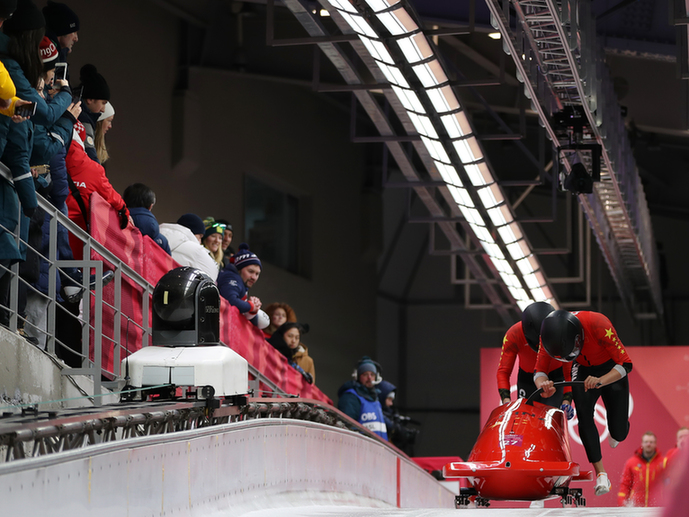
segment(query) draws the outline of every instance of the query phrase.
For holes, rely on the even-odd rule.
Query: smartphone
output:
[[[67,63],[65,62],[60,62],[55,64],[55,80],[66,80],[67,78]]]
[[[74,90],[73,89],[72,95],[73,93],[72,100],[72,104],[76,104],[82,100],[82,97],[83,87],[81,87]]]
[[[31,103],[15,107],[14,114],[23,117],[29,117],[35,114],[37,106],[36,103]]]

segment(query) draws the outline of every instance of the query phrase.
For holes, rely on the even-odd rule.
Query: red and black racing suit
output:
[[[623,442],[629,431],[628,411],[629,407],[629,384],[627,375],[632,369],[632,362],[609,319],[602,314],[589,311],[572,312],[578,318],[582,325],[584,333],[584,340],[581,350],[572,367],[572,381],[583,381],[589,376],[600,377],[608,373],[614,368],[624,375],[620,380],[597,389],[585,391],[583,387],[576,386],[572,388],[574,401],[579,422],[579,434],[590,462],[595,463],[602,459],[599,436],[594,419],[594,410],[598,398],[602,397],[607,413],[608,429],[613,439]],[[542,345],[539,350],[535,372],[546,372],[551,359]]]

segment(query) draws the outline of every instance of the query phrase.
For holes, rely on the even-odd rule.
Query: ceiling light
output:
[[[493,32],[488,34],[488,37],[494,40],[498,40],[501,39],[501,33],[499,32]]]
[[[418,65],[412,66],[412,68],[422,84],[426,88],[431,88],[447,82],[448,79],[438,60],[434,59],[432,61]]]
[[[438,113],[444,113],[458,109],[460,105],[451,87],[447,85],[442,87],[425,90],[433,106]]]
[[[459,156],[460,160],[463,164],[469,164],[481,160],[483,156],[477,141],[472,135],[471,137],[453,141],[453,145]],[[472,180],[472,182],[475,186],[479,186],[488,183],[494,182],[489,170],[488,172],[488,178],[483,178],[484,181],[477,183]]]
[[[395,5],[401,1],[399,0],[366,0],[366,2],[373,11],[376,12],[387,9]]]
[[[472,184],[475,186],[480,186],[489,184],[495,182],[485,162],[482,162],[474,164],[467,164],[463,166],[468,175]]]
[[[507,245],[507,249],[511,256],[515,261],[522,259],[530,254],[531,252],[527,242],[523,239]]]
[[[392,85],[392,88],[395,93],[405,109],[408,111],[413,111],[419,113],[426,113],[417,95],[414,91],[397,87],[396,85]]]
[[[355,7],[347,0],[328,0],[333,6],[342,11],[348,12],[354,14],[358,13]]]
[[[398,39],[396,42],[399,46],[403,54],[409,63],[415,63],[432,57],[434,54],[423,33],[417,33],[417,34],[404,38]]]
[[[397,36],[413,32],[419,30],[418,26],[409,15],[403,7],[390,12],[382,13],[376,15],[383,24],[393,36]]]
[[[455,139],[472,134],[472,130],[464,111],[460,111],[455,113],[441,116],[440,118],[450,138]]]
[[[387,65],[381,62],[377,62],[378,66],[385,75],[387,80],[391,83],[402,87],[409,88],[409,85],[401,72],[398,67]]]
[[[504,226],[498,228],[498,232],[502,239],[506,244],[513,242],[522,238],[523,235],[519,226],[516,222],[512,221],[508,225]],[[498,207],[499,211],[507,207],[503,205],[502,207]],[[507,209],[508,214],[511,219],[511,214],[509,213],[509,209]],[[506,220],[505,212],[503,210],[503,216]]]
[[[329,17],[330,15],[329,11],[325,9],[320,9],[319,15],[322,17]]]
[[[352,15],[346,12],[342,12],[340,13],[343,18],[357,34],[363,34],[371,38],[378,38],[378,35],[364,19],[362,16],[356,15]]]
[[[448,188],[453,198],[461,211],[462,207],[473,208],[475,207],[474,203],[466,189],[457,187],[453,185],[448,184]]]
[[[421,139],[433,159],[439,161],[446,163],[450,163],[450,159],[441,142],[436,140],[432,140],[422,135]]]
[[[441,162],[434,162],[437,169],[444,181],[449,184],[453,185],[457,187],[464,187],[460,179],[456,170],[453,166],[445,164]]]
[[[395,63],[392,57],[383,43],[379,41],[373,40],[363,36],[359,35],[360,39],[374,59],[384,62],[389,65],[394,65]]]
[[[433,125],[431,121],[427,116],[423,115],[419,115],[413,112],[408,112],[408,116],[419,134],[432,138],[437,139],[438,136]]]

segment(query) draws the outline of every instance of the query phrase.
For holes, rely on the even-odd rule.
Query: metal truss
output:
[[[159,435],[261,418],[279,418],[311,421],[362,433],[370,437],[377,436],[333,407],[312,399],[262,398],[250,398],[238,397],[237,404],[222,402],[218,399],[195,401],[142,402],[88,408],[67,409],[53,412],[24,411],[21,415],[6,415],[0,419],[0,461],[7,462],[73,450],[101,443],[122,441],[143,436]]]
[[[662,316],[663,312],[657,254],[646,200],[609,75],[604,64],[604,54],[596,40],[595,25],[588,0],[486,0],[494,26],[502,32],[504,48],[512,57],[517,67],[519,79],[524,82],[525,91],[554,145],[558,146],[558,138],[550,121],[550,115],[566,106],[579,106],[583,111],[589,125],[583,137],[586,143],[598,143],[602,147],[601,181],[594,184],[594,194],[577,196],[588,219],[624,303],[633,316],[643,318]],[[514,9],[516,19],[511,17],[510,7]]]

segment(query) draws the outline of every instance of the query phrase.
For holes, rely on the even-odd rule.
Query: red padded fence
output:
[[[263,334],[225,300],[221,298],[220,340],[245,358],[248,362],[287,393],[299,395],[303,398],[311,398],[332,404],[331,400],[315,386],[304,382],[303,377],[289,365],[284,357],[264,339]],[[130,226],[124,230],[120,230],[117,214],[102,197],[94,193],[90,202],[92,237],[103,245],[151,284],[155,285],[165,273],[179,265],[147,236],[143,236],[137,228]],[[141,326],[144,321],[141,299],[141,288],[123,275],[122,279],[121,300],[122,313]],[[143,332],[125,318],[121,324],[121,344],[130,353],[141,348]],[[104,337],[102,345],[102,365],[104,370],[113,372],[115,343]],[[115,319],[114,309],[103,306],[103,336],[112,337]],[[110,284],[103,289],[103,301],[114,305],[114,285]],[[97,253],[92,252],[92,260],[103,260]],[[91,296],[92,315],[91,322],[93,326],[94,300]],[[113,265],[104,260],[105,269],[112,269]],[[150,314],[146,314],[144,327],[148,325]],[[120,359],[127,354],[123,349]]]

